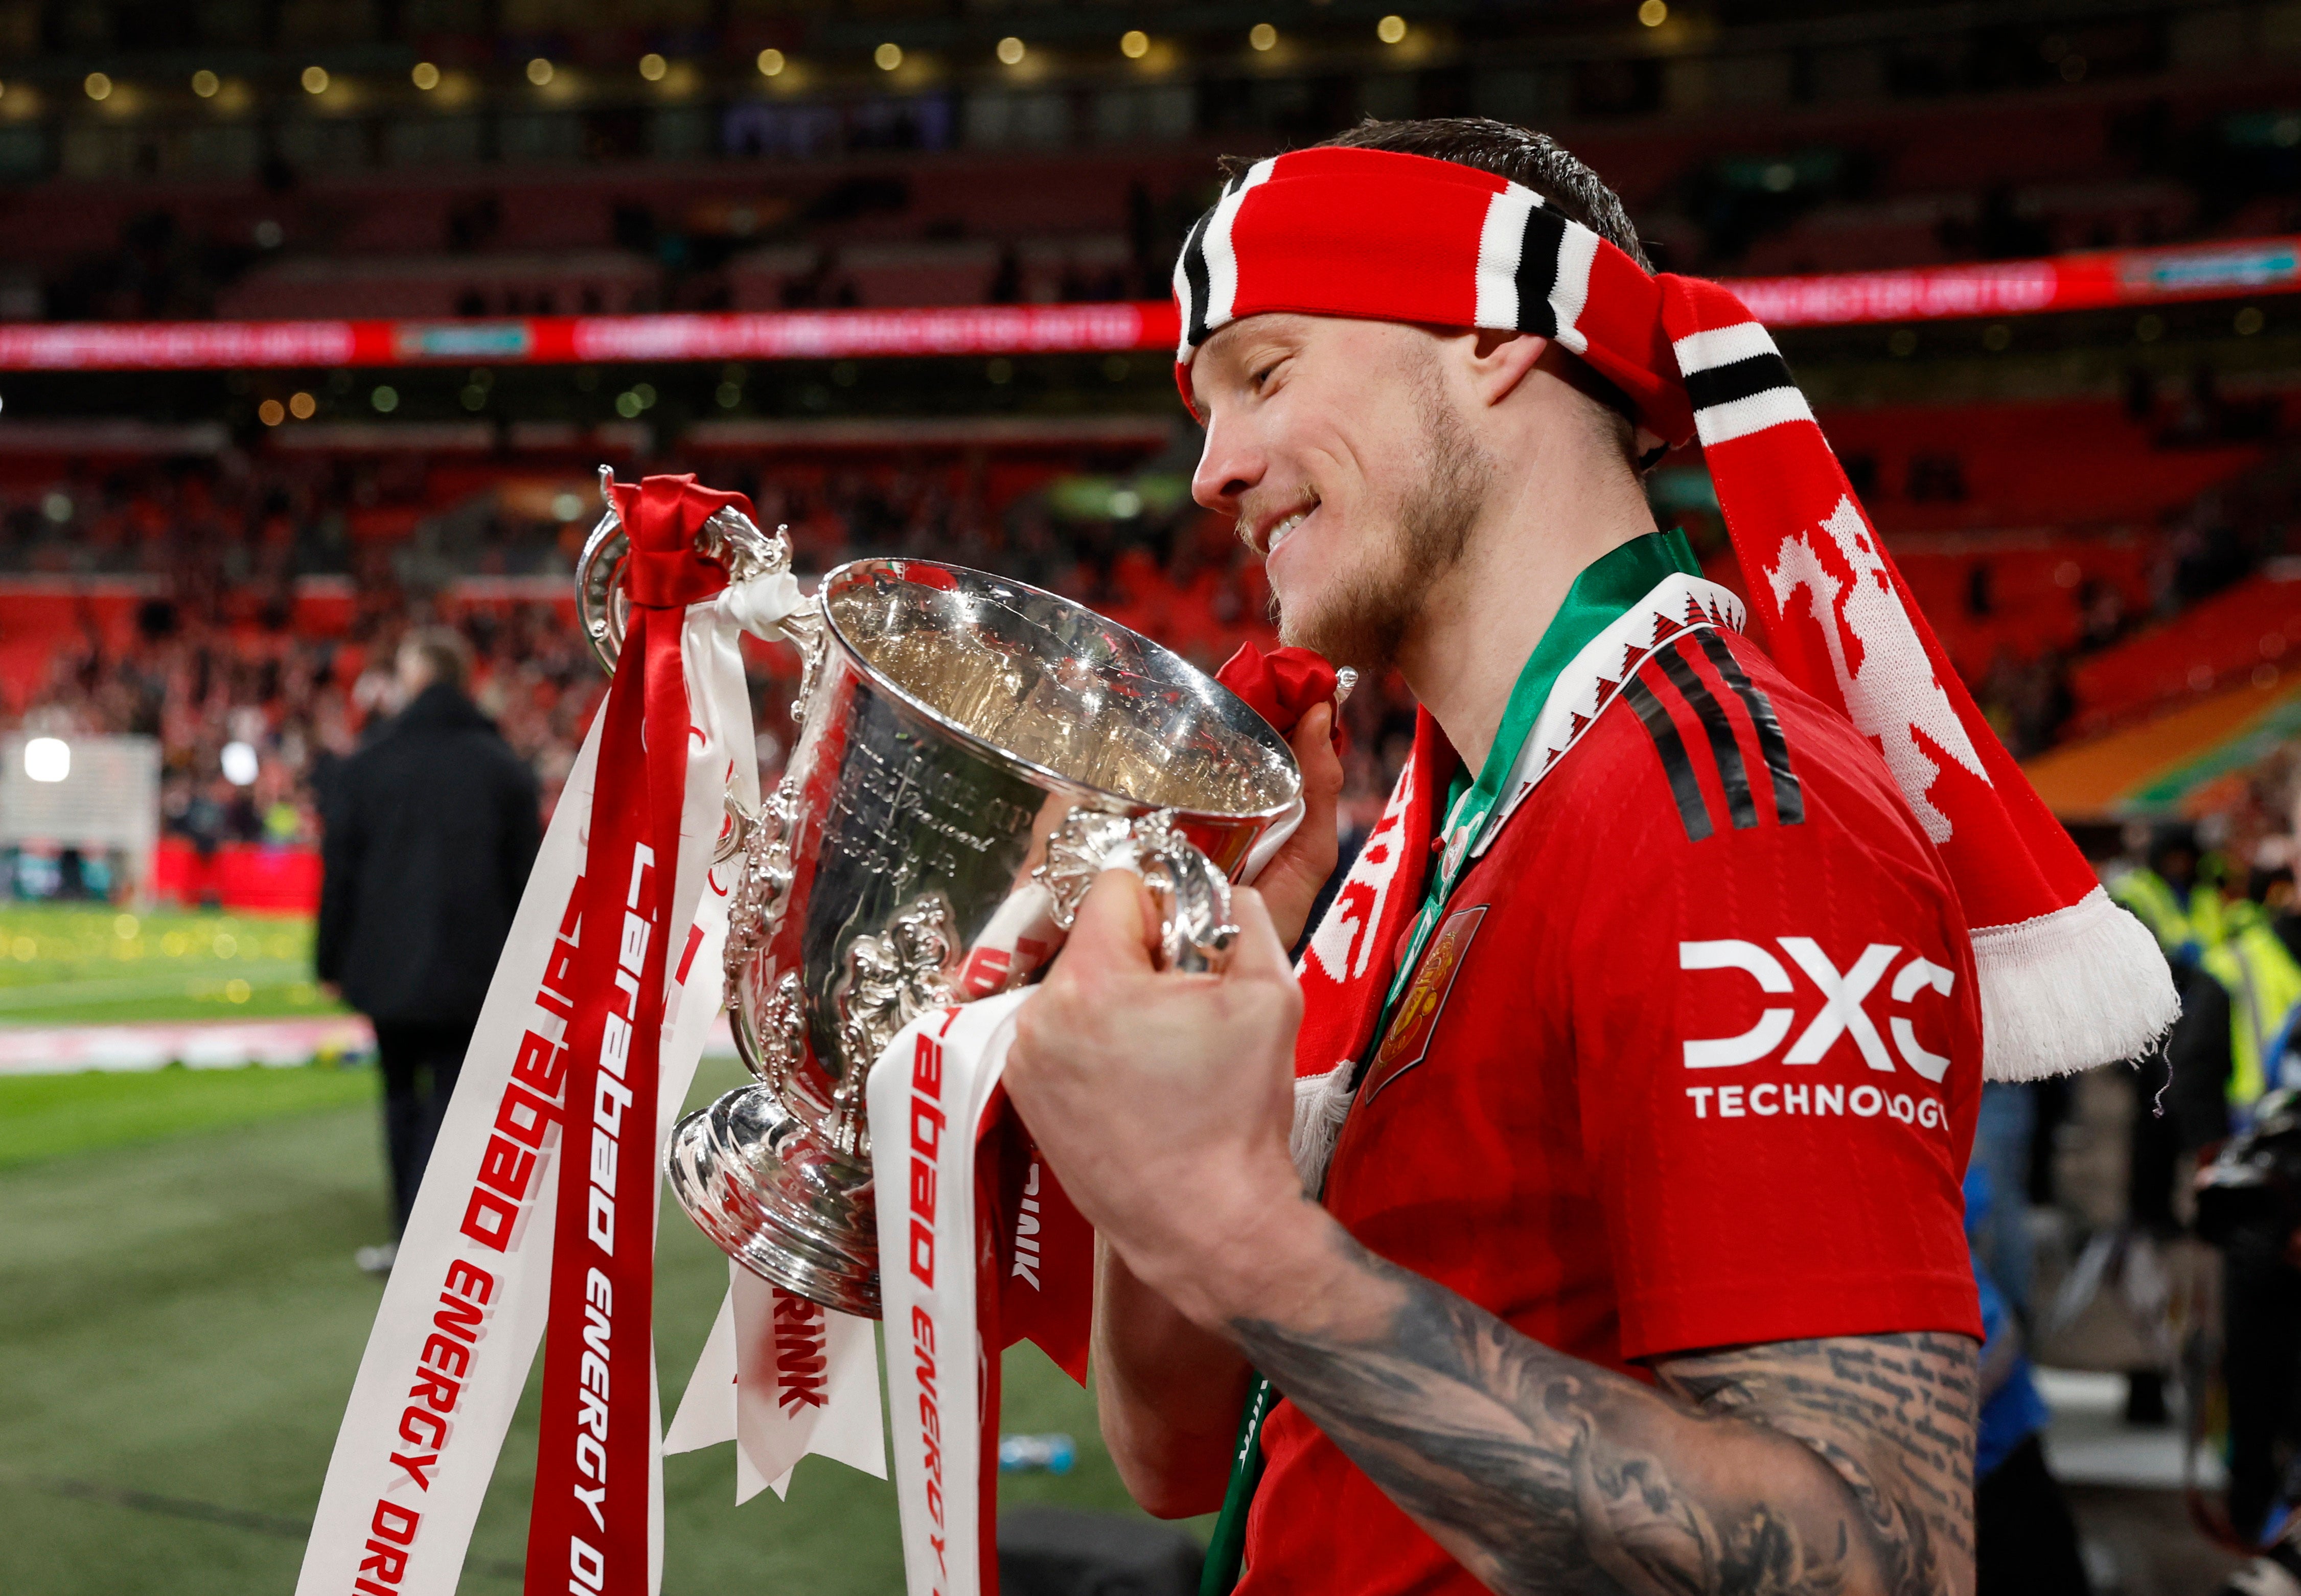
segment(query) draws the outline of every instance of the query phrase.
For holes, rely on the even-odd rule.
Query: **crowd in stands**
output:
[[[596,496],[574,466],[428,464],[416,456],[245,455],[0,474],[0,685],[12,722],[33,731],[148,733],[163,741],[167,826],[205,848],[222,840],[312,841],[331,764],[393,707],[389,652],[406,626],[437,621],[461,627],[475,648],[478,698],[556,795],[605,681],[573,623],[572,568],[596,514]],[[980,454],[831,465],[760,459],[723,463],[707,474],[751,496],[765,524],[789,523],[802,572],[866,555],[921,556],[991,569],[1064,592],[1214,668],[1242,640],[1270,641],[1267,586],[1226,525],[1192,507],[1177,462],[1139,458],[1107,475],[988,463]],[[1873,484],[1873,505],[1911,583],[1986,711],[2019,756],[2046,748],[2073,727],[2079,672],[2153,623],[2188,612],[2281,555],[2301,504],[2301,475],[2272,457],[2143,527],[2104,536],[1895,537],[1896,496]],[[1369,682],[1352,702],[1350,804],[1369,823],[1411,740],[1412,706],[1396,682]],[[766,764],[781,764],[796,661],[762,648],[752,660]],[[1663,511],[1687,526],[1715,575],[1736,580],[1715,515]],[[260,756],[255,781],[238,787],[222,777],[222,748],[246,742]],[[78,598],[55,576],[96,577]]]

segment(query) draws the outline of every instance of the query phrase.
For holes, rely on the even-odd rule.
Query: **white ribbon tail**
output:
[[[1972,933],[1983,1022],[1985,1078],[2003,1082],[2036,1080],[2139,1057],[2155,1046],[2180,1015],[2180,1003],[2166,961],[2148,929],[2097,886],[2074,905],[2013,925],[1978,928]]]
[[[872,1125],[874,1186],[887,1197],[878,1206],[883,1304],[899,1516],[909,1596],[982,1596],[980,1510],[988,1483],[981,1475],[983,1358],[977,1327],[974,1184],[976,1133],[989,1097],[1001,1074],[1025,989],[922,1015],[900,1031],[870,1071],[866,1091]],[[914,1160],[928,1167],[914,1181]]]
[[[662,1450],[667,1456],[696,1450],[736,1439],[732,1391],[737,1376],[733,1321],[733,1299],[731,1283],[674,1416],[664,1436]]]

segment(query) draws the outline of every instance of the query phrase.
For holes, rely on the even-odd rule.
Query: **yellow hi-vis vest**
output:
[[[2247,903],[2232,907],[2230,933],[2203,954],[2202,967],[2227,990],[2230,1000],[2231,1069],[2227,1095],[2230,1104],[2247,1107],[2267,1089],[2267,1051],[2301,997],[2301,967],[2258,910]]]
[[[2204,936],[2178,894],[2160,874],[2147,868],[2136,868],[2112,880],[2107,889],[2112,898],[2136,915],[2150,931],[2170,959],[2183,955],[2186,944],[2190,957],[2220,938]],[[2213,895],[2201,886],[2192,892],[2190,902],[2203,909]],[[2208,911],[2218,928],[2219,907],[2216,901]]]

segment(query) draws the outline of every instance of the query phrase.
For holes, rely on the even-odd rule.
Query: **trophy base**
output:
[[[737,1262],[786,1291],[841,1312],[877,1320],[882,1313],[874,1193],[870,1166],[834,1154],[763,1084],[738,1089],[678,1122],[670,1140],[665,1167],[673,1193],[694,1222]]]

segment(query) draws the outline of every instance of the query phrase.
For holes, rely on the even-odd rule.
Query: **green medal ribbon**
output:
[[[1458,769],[1450,788],[1446,817],[1438,833],[1445,847],[1369,1040],[1369,1057],[1387,1029],[1391,1015],[1496,810],[1517,761],[1562,672],[1593,639],[1674,573],[1700,574],[1700,567],[1682,533],[1675,530],[1640,537],[1609,552],[1580,572],[1513,685],[1501,723],[1475,783]],[[1256,1374],[1243,1413],[1230,1478],[1201,1572],[1201,1596],[1228,1596],[1242,1575],[1247,1517],[1264,1467],[1259,1432],[1278,1395],[1267,1379]]]

